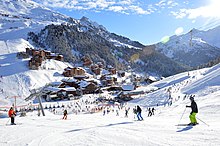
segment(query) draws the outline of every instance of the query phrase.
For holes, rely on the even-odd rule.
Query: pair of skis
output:
[[[195,124],[178,124],[174,126],[195,126],[199,124],[199,123]]]

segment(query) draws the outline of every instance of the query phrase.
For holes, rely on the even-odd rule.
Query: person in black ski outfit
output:
[[[67,118],[67,110],[65,109],[63,113],[64,114],[63,119],[66,120]]]
[[[151,116],[152,116],[152,109],[150,107],[148,110],[148,117]]]
[[[137,111],[136,109],[137,115],[137,117],[139,121],[143,120],[143,117],[141,116],[142,108],[141,110],[140,106],[137,105]]]
[[[198,112],[198,110],[196,102],[194,100],[194,96],[190,96],[191,104],[190,106],[186,106],[186,107],[190,107],[192,110],[189,117],[191,122],[191,123],[188,124],[190,125],[194,125],[198,124],[196,119],[196,115]]]
[[[154,115],[155,108],[153,106],[152,111],[152,115]]]
[[[136,106],[133,108],[134,118],[134,120],[137,113],[137,111]]]

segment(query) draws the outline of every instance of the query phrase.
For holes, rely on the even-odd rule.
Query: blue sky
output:
[[[155,43],[161,41],[161,39],[167,36],[178,35],[183,34],[189,32],[192,28],[196,28],[202,30],[206,30],[214,27],[220,24],[220,0],[43,0],[45,1],[38,0],[34,0],[48,7],[74,18],[79,19],[84,16],[88,17],[92,21],[94,21],[105,27],[109,31],[129,38],[133,40],[138,41],[146,45]]]

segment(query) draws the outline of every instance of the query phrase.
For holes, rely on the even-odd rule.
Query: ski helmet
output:
[[[194,96],[193,98],[191,95],[190,100],[194,100]]]

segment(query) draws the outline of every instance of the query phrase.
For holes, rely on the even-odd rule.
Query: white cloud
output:
[[[154,5],[157,5],[155,6],[162,7],[166,5],[166,0],[162,0]]]
[[[110,11],[127,14],[136,14],[145,15],[153,13],[157,11],[157,9],[153,3],[152,1],[152,4],[147,4],[144,2],[143,4],[142,0],[97,0],[43,0],[45,1],[37,0],[33,0],[44,5],[48,7],[57,8],[62,8],[74,10],[91,10],[96,12],[105,11]],[[159,5],[161,6],[166,5],[166,0],[162,0],[162,1],[155,5]]]
[[[148,11],[141,8],[142,7],[131,5],[133,6],[129,6],[129,9],[132,11],[136,12],[138,14],[150,14],[150,12],[148,12]]]
[[[158,9],[151,4],[149,5],[148,6],[148,12],[152,13],[158,10]]]
[[[151,1],[145,2],[142,0],[93,0],[42,0],[33,0],[44,5],[47,7],[58,8],[63,8],[73,10],[90,10],[96,12],[105,11],[109,11],[126,14],[132,14],[147,15],[153,13],[161,13],[161,10],[168,8],[170,9],[178,5],[180,5],[175,1],[177,0],[160,0],[159,2]]]
[[[168,1],[167,4],[168,8],[170,9],[179,5],[177,2],[172,1]]]
[[[182,9],[178,12],[171,12],[171,14],[175,16],[177,18],[182,18],[186,17],[190,19],[195,19],[199,17],[210,18],[220,18],[220,1],[218,0],[210,0],[210,3],[208,5],[192,9]]]
[[[179,19],[183,18],[187,16],[187,12],[186,14],[187,9],[180,9],[180,11],[178,12],[171,11],[170,13],[178,19]]]
[[[167,3],[167,4],[170,8],[180,5],[178,3],[172,0],[169,0]]]
[[[112,6],[108,8],[108,10],[116,12],[124,12],[122,11],[126,9],[121,6]]]
[[[131,5],[132,4],[132,0],[121,0],[123,1],[119,1],[118,4],[121,5]]]

